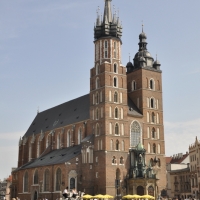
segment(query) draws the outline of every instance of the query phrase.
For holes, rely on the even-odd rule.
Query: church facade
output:
[[[128,194],[149,194],[157,197],[162,190],[166,188],[166,172],[165,149],[163,118],[162,91],[162,72],[160,68],[161,65],[157,59],[155,61],[147,49],[147,37],[143,30],[139,37],[139,49],[136,53],[132,63],[129,61],[125,67],[121,62],[122,28],[120,21],[116,14],[112,15],[111,0],[106,0],[105,3],[103,19],[98,15],[94,29],[94,41],[95,51],[94,66],[90,71],[90,93],[78,98],[38,113],[25,134],[19,141],[19,145],[18,168],[12,172],[13,178],[12,187],[12,197],[18,197],[22,200],[29,199],[35,200],[44,198],[51,199],[55,199],[60,197],[66,185],[71,189],[75,188],[79,191],[92,195],[97,194],[108,194],[118,197]]]

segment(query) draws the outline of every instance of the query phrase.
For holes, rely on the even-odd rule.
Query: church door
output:
[[[37,198],[38,194],[37,196],[37,191],[35,191],[34,196],[34,200],[37,200],[38,196]]]
[[[137,195],[144,195],[144,188],[142,186],[138,186],[137,189]]]

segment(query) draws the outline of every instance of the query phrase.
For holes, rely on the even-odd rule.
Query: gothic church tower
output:
[[[121,65],[121,45],[122,27],[118,18],[115,13],[112,16],[111,0],[106,0],[104,10],[103,20],[102,22],[99,13],[97,16],[96,25],[94,29],[95,60],[94,64],[94,68],[91,69],[90,90],[90,115],[93,132],[95,134],[94,147],[94,156],[96,164],[94,171],[96,179],[95,184],[95,193],[109,193],[116,194],[118,191],[115,185],[121,180],[121,174],[125,169],[124,162],[127,158],[127,154],[128,148],[126,149],[125,145],[128,141],[126,136],[124,134],[127,123],[127,117],[125,113],[127,113],[127,91],[126,68]]]

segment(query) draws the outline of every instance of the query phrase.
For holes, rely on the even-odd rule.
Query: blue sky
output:
[[[0,3],[0,91],[1,95],[0,106],[0,159],[3,164],[0,168],[0,180],[10,175],[11,167],[17,166],[18,143],[19,137],[25,133],[36,114],[39,106],[40,112],[44,110],[85,94],[89,92],[89,82],[90,70],[94,65],[93,29],[96,16],[97,7],[99,6],[103,14],[104,0],[77,0],[73,1],[67,0],[19,0],[15,1],[3,0]],[[155,0],[151,1],[143,0],[138,1],[134,0],[113,0],[112,3],[118,11],[123,25],[122,48],[122,62],[125,66],[129,59],[129,52],[132,60],[138,49],[138,36],[141,31],[142,20],[144,24],[144,31],[147,35],[148,50],[155,59],[157,53],[163,73],[163,94],[166,152],[167,156],[188,151],[188,146],[195,141],[195,137],[200,134],[200,108],[199,104],[200,98],[200,66],[199,62],[200,54],[200,14],[199,10],[200,4],[199,0],[190,1],[186,0],[166,1]]]

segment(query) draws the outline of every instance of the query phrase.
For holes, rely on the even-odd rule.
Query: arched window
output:
[[[49,191],[50,175],[49,171],[50,170],[46,169],[44,175],[44,191]]]
[[[157,124],[159,124],[159,114],[157,112]]]
[[[155,107],[155,103],[154,98],[151,98],[150,100],[150,104],[151,108],[154,108]]]
[[[153,144],[153,153],[156,153],[156,144]]]
[[[141,134],[141,130],[140,126],[138,122],[134,121],[131,126],[131,139],[130,143],[132,144],[129,144],[133,147],[137,146],[140,141]]]
[[[117,77],[114,77],[114,87],[117,87],[117,83],[118,85],[117,81]]]
[[[61,182],[62,184],[61,179],[61,170],[59,167],[56,172],[56,191],[60,191],[61,189]]]
[[[39,183],[38,180],[38,170],[36,170],[34,174],[34,184],[38,184]]]
[[[118,118],[118,108],[115,108],[115,118]]]
[[[116,91],[114,94],[114,102],[117,103],[118,101],[118,93]]]
[[[152,78],[150,81],[150,89],[154,90],[155,86],[154,88],[154,80]]]
[[[155,128],[152,128],[152,139],[153,137],[155,140],[156,135],[155,137],[156,132],[155,134]]]
[[[121,119],[123,119],[123,108],[121,108]]]
[[[122,93],[120,93],[120,103],[124,102],[123,101]]]
[[[99,124],[96,124],[96,136],[100,135],[100,131]]]
[[[116,122],[115,127],[115,135],[119,135],[119,126]]]
[[[150,130],[148,126],[147,128],[147,138],[151,137],[149,135],[149,130]]]
[[[113,150],[113,140],[111,140],[110,143],[110,150]]]
[[[111,95],[112,95],[111,91],[109,91],[109,101],[113,100],[112,99]]]
[[[136,90],[136,81],[134,79],[132,82],[132,91]]]
[[[24,176],[23,187],[24,185],[23,189],[24,187],[24,192],[28,192],[28,172],[25,172]]]
[[[99,104],[99,93],[97,91],[95,98],[96,104]]]
[[[124,164],[124,161],[123,157],[120,157],[120,164]]]
[[[152,123],[155,123],[155,115],[153,111],[152,114]]]
[[[100,86],[100,81],[98,76],[96,79],[96,88],[97,90]]]
[[[114,155],[112,159],[112,164],[116,164],[116,157]]]
[[[78,144],[80,144],[82,140],[82,130],[83,129],[79,128],[78,133]]]
[[[119,150],[119,142],[120,141],[116,140],[116,150]]]
[[[71,177],[73,178],[70,178],[70,189],[74,189],[75,187],[75,181],[76,183],[75,178]]]
[[[118,69],[117,71],[117,64],[115,62],[114,67],[114,73],[117,73]]]

